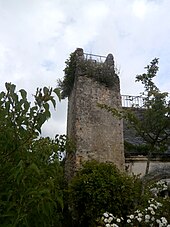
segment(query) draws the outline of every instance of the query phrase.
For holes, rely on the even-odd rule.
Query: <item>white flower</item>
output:
[[[155,211],[153,209],[151,212],[152,215],[155,215]]]
[[[140,210],[137,210],[134,212],[139,213],[140,213]]]
[[[109,217],[108,221],[110,224],[113,219],[113,217]]]
[[[103,215],[105,217],[109,217],[108,213],[105,212]]]
[[[155,221],[155,217],[153,217],[152,216],[151,221]]]
[[[107,224],[104,226],[109,227],[110,227],[110,224]]]
[[[121,219],[117,218],[116,220],[119,224],[121,221]]]
[[[129,219],[127,219],[127,223],[130,223],[132,221]]]
[[[161,206],[162,206],[162,204],[158,202],[156,202],[158,207]]]
[[[111,223],[111,227],[119,227],[119,226],[113,223],[112,225]]]
[[[141,212],[140,214],[139,212],[138,217],[142,217],[143,216]]]
[[[143,221],[142,220],[142,218],[138,217],[137,220],[139,222]]]
[[[150,204],[150,207],[154,207],[152,208],[157,209],[157,206],[153,204]]]
[[[154,201],[154,198],[151,198],[148,202],[150,203]]]
[[[107,223],[108,221],[107,217],[106,219],[105,217],[104,222]]]
[[[129,217],[130,219],[134,219],[134,215],[130,215]]]
[[[161,217],[161,220],[163,224],[167,224],[167,221],[165,217]]]
[[[153,209],[153,207],[148,207],[148,210],[152,211]]]
[[[156,223],[160,224],[162,222],[158,219],[157,218]]]
[[[145,219],[148,220],[150,219],[150,215],[145,215]]]

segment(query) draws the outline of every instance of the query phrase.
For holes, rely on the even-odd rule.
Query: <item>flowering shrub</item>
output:
[[[143,209],[144,210],[137,210],[133,213],[135,214],[128,215],[126,219],[120,218],[113,216],[113,214],[106,212],[103,214],[102,219],[103,223],[105,227],[120,227],[125,225],[126,223],[126,226],[141,226],[141,227],[145,226],[157,227],[155,226],[161,227],[165,226],[166,227],[170,227],[170,225],[167,220],[166,217],[162,216],[162,218],[160,212],[159,213],[161,206],[162,208],[162,203],[161,203],[155,200],[157,199],[151,198],[148,202],[148,207]]]
[[[144,227],[150,226],[157,227],[164,227],[162,226],[170,227],[170,221],[169,217],[170,211],[170,199],[164,195],[164,198],[158,196],[162,195],[161,193],[166,191],[168,190],[168,186],[166,181],[161,180],[153,184],[147,188],[149,189],[149,193],[150,191],[154,197],[155,198],[150,198],[147,202],[147,207],[145,203],[144,208],[139,209],[130,214],[125,217],[114,216],[112,213],[107,212],[103,213],[103,215],[101,219],[103,224],[103,226],[108,227],[139,226]]]
[[[150,188],[150,191],[155,195],[153,196],[158,196],[162,193],[168,190],[168,186],[166,181],[161,180],[157,182],[156,183],[154,187],[153,184]]]

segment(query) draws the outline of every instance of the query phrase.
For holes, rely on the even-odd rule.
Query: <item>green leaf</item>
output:
[[[48,95],[49,91],[50,90],[46,87],[43,88],[44,95]]]
[[[49,111],[49,104],[48,103],[44,103],[43,105],[45,109],[45,111]]]
[[[29,167],[29,169],[33,170],[33,172],[38,173],[36,174],[40,175],[40,171],[38,167],[35,163],[32,163]]]
[[[30,103],[27,101],[25,101],[24,104],[24,110],[25,108],[24,112],[27,112],[30,106]]]
[[[20,160],[16,167],[17,168],[14,168],[13,174],[14,178],[18,185],[19,185],[22,179],[24,171],[24,164],[23,160]]]
[[[8,92],[10,89],[11,83],[7,83],[6,81],[5,86]]]
[[[56,102],[54,98],[51,98],[51,102],[52,102],[54,108],[56,108]]]
[[[53,91],[57,96],[59,99],[60,102],[61,100],[61,94],[60,89],[56,88],[54,89],[53,90]]]
[[[5,106],[7,112],[9,112],[10,108],[10,102],[8,101],[6,101]]]
[[[17,102],[18,104],[18,95],[16,93],[12,93],[14,94],[11,94],[11,96],[16,104]]]
[[[8,84],[8,89],[9,89],[11,94],[14,93],[15,89],[16,89],[16,85],[9,83]]]
[[[19,92],[20,92],[23,99],[26,99],[27,95],[27,93],[24,89],[20,89]]]
[[[0,92],[0,101],[3,97],[4,99],[5,93],[6,92]]]

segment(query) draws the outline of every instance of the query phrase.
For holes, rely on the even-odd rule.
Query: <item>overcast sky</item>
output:
[[[144,72],[144,68],[152,59],[156,57],[160,58],[160,71],[156,80],[157,84],[161,90],[170,92],[170,68],[169,64],[170,56],[170,0],[67,0],[0,0],[0,89],[3,90],[5,82],[11,82],[17,85],[17,89],[23,88],[27,90],[31,95],[34,94],[37,87],[50,86],[55,87],[57,83],[57,79],[63,77],[63,70],[65,66],[65,61],[74,50],[78,47],[84,48],[84,52],[102,55],[113,53],[117,66],[120,70],[121,94],[138,95],[142,89],[141,85],[135,83],[135,75]],[[61,134],[65,133],[66,123],[66,117],[67,101],[62,101],[58,106],[58,110],[54,113],[52,118],[44,128],[45,135],[53,136],[57,133]]]

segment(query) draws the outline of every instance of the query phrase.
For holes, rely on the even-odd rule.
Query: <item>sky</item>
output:
[[[155,57],[159,58],[159,64],[160,70],[155,81],[160,90],[170,92],[170,69],[169,65],[170,53],[170,0],[69,0],[0,0],[0,89],[4,91],[4,86],[5,82],[11,82],[17,85],[17,90],[22,88],[28,91],[30,100],[35,92],[37,87],[56,87],[58,79],[64,76],[65,61],[74,50],[79,47],[84,49],[84,52],[93,54],[106,55],[112,53],[116,62],[116,66],[120,71],[120,80],[121,94],[126,95],[139,95],[143,88],[141,84],[135,82],[135,76],[144,72],[144,67],[150,63]],[[67,100],[58,103],[56,111],[52,111],[52,117],[43,128],[43,134],[53,137],[57,134],[64,134],[66,130]]]

